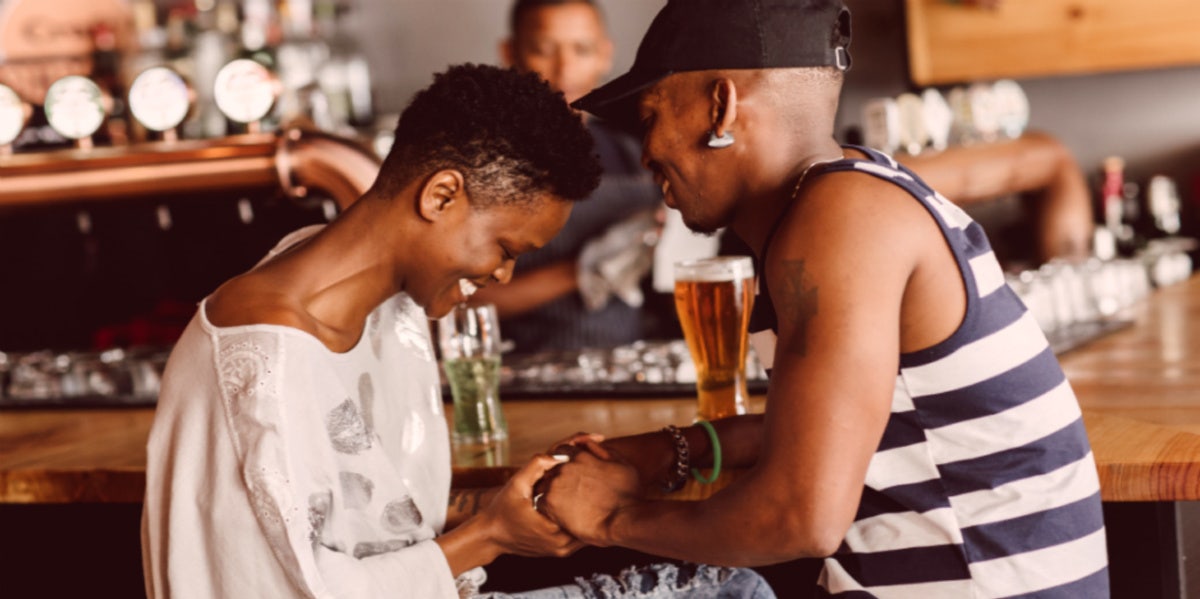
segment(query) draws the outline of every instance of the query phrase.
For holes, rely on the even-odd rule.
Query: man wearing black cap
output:
[[[661,186],[665,200],[697,231],[731,227],[755,251],[760,285],[750,330],[758,355],[772,374],[765,414],[611,440],[609,458],[582,452],[558,470],[539,506],[581,540],[714,564],[761,565],[808,557],[823,557],[819,593],[847,597],[1108,596],[1107,560],[1097,474],[1077,401],[1038,325],[1009,288],[979,225],[893,159],[876,151],[835,143],[832,130],[851,36],[849,14],[839,0],[669,0],[644,37],[631,71],[578,101],[575,106],[612,120],[639,121],[643,132],[643,162]],[[655,484],[678,489],[690,466],[715,467],[716,458],[746,471],[723,490],[702,502],[644,501],[640,491]]]

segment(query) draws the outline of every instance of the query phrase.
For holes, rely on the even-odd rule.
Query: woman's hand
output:
[[[559,462],[548,456],[540,455],[535,457],[511,478],[482,509],[479,513],[435,540],[442,550],[454,577],[472,568],[489,564],[498,556],[507,553],[525,556],[567,556],[582,547],[581,543],[535,509],[532,499],[532,485]]]
[[[492,536],[503,552],[526,556],[566,556],[581,548],[581,543],[535,509],[533,501],[533,485],[559,462],[549,456],[538,455],[512,477],[480,515],[491,526]]]
[[[559,455],[564,455],[568,457],[572,457],[580,447],[586,448],[596,454],[606,459],[610,458],[607,452],[600,444],[606,439],[603,435],[595,433],[577,432],[577,433],[556,442],[549,447],[548,454],[552,456]]]
[[[607,546],[612,544],[609,529],[611,517],[619,510],[638,501],[641,493],[641,486],[637,470],[622,460],[601,458],[589,452],[580,452],[569,462],[558,467],[545,496],[540,499],[539,508],[579,540],[592,545]]]

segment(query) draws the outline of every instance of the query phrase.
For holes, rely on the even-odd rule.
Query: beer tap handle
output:
[[[214,96],[218,107],[225,116],[232,121],[245,124],[249,133],[258,133],[262,131],[262,121],[270,112],[279,96],[282,87],[277,77],[261,64],[251,59],[236,59],[227,64],[218,72],[214,86]]]
[[[32,113],[32,106],[23,100],[9,87],[0,84],[0,160],[13,154],[13,144],[20,134]]]
[[[173,143],[179,140],[178,128],[191,111],[196,95],[194,91],[180,75],[170,68],[158,66],[146,69],[136,77],[130,88],[129,97],[130,109],[137,121],[148,130],[160,132],[164,142]]]
[[[239,218],[243,224],[248,225],[253,223],[255,216],[251,201],[247,198],[240,198],[237,203]]]
[[[54,82],[46,92],[44,104],[47,119],[51,127],[65,138],[74,140],[80,150],[90,150],[94,145],[92,137],[103,124],[112,102],[102,91],[96,83],[85,77],[74,75],[69,75]]]
[[[156,215],[157,223],[160,229],[165,232],[170,230],[173,226],[173,220],[172,215],[168,206],[164,204],[161,204],[156,207]]]
[[[85,210],[81,210],[76,213],[76,224],[78,229],[82,235],[86,236],[91,234],[93,230],[93,222],[90,213]]]

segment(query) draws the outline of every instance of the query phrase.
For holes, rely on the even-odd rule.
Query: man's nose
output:
[[[492,277],[500,284],[507,284],[511,281],[515,264],[515,260],[506,260],[492,273]]]
[[[554,66],[554,76],[558,87],[560,90],[562,86],[568,79],[572,71],[573,61],[568,52],[560,49],[555,55]]]

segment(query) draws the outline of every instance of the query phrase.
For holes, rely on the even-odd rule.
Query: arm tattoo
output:
[[[781,315],[786,314],[795,324],[795,337],[789,345],[788,351],[805,357],[807,351],[808,324],[817,315],[818,288],[811,284],[811,278],[805,273],[805,260],[789,260],[782,263],[783,286],[780,301],[776,303],[776,312]]]
[[[478,513],[481,507],[481,499],[486,489],[470,489],[472,490],[451,491],[449,497],[449,506],[460,512],[473,516]]]

